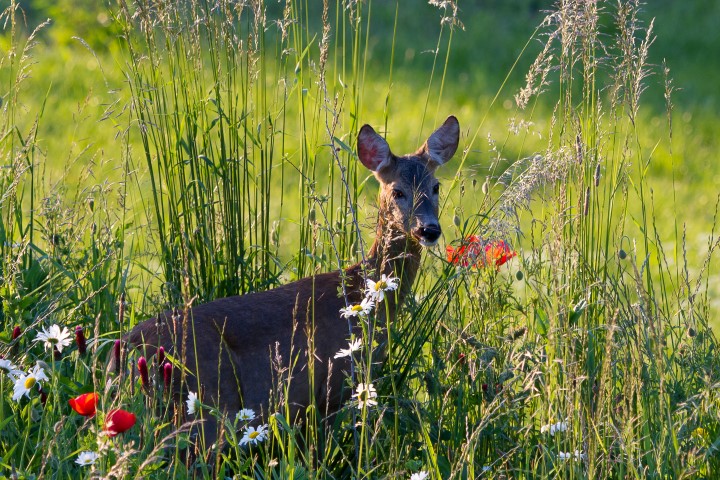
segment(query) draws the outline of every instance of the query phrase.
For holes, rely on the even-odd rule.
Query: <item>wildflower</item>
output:
[[[116,340],[113,347],[113,354],[116,373],[119,373],[121,369],[121,342],[120,340]]]
[[[201,409],[202,405],[198,399],[197,394],[189,390],[188,395],[186,402],[187,406],[187,415],[194,415],[197,410]]]
[[[22,375],[23,372],[14,365],[10,360],[6,359],[0,359],[0,370],[6,373],[10,378],[13,382],[18,376]]]
[[[87,417],[93,417],[96,412],[96,407],[98,399],[97,393],[86,393],[69,400],[69,404],[76,413]]]
[[[62,352],[62,349],[70,344],[72,335],[66,327],[60,328],[56,323],[47,330],[43,328],[34,341],[37,342],[44,342],[46,348],[55,348],[58,352]]]
[[[429,475],[428,472],[424,471],[419,471],[421,472],[414,473],[410,476],[410,480],[423,480],[427,479],[428,475]]]
[[[122,409],[110,410],[106,416],[104,430],[109,437],[113,437],[130,429],[136,422],[136,416],[132,413]]]
[[[576,450],[573,452],[559,452],[558,457],[561,460],[566,461],[574,459],[574,460],[579,461],[583,460],[585,456],[580,450]]]
[[[82,326],[77,326],[75,330],[75,338],[78,349],[79,354],[81,355],[85,354],[86,350],[86,341],[83,330]]]
[[[12,340],[16,340],[20,336],[22,332],[21,327],[16,325],[13,330],[12,335]]]
[[[396,277],[389,277],[383,273],[380,279],[376,282],[370,279],[366,279],[366,295],[374,301],[381,302],[384,298],[385,292],[397,290],[399,283],[399,279]]]
[[[254,410],[250,409],[241,409],[236,415],[236,419],[240,421],[244,421],[248,422],[253,420],[255,418],[255,414]]]
[[[164,364],[165,358],[165,352],[164,347],[160,346],[157,351],[156,358],[157,365],[158,364],[162,369]]]
[[[141,380],[141,383],[144,388],[149,388],[149,375],[146,358],[142,356],[138,360],[137,365]]]
[[[351,305],[351,306],[340,309],[341,316],[344,318],[354,317],[359,315],[363,316],[368,315],[374,306],[374,303],[372,299],[365,297],[360,304]]]
[[[163,366],[163,375],[164,385],[166,390],[170,388],[171,381],[172,377],[172,364],[169,362],[165,362]]]
[[[465,238],[462,245],[456,248],[451,246],[446,246],[447,260],[448,262],[465,267],[475,264],[481,249],[481,238],[475,235],[472,235]]]
[[[446,246],[447,258],[448,262],[465,267],[475,266],[480,267],[485,267],[489,265],[494,265],[498,268],[509,260],[518,254],[510,248],[507,243],[501,240],[486,242],[476,235],[472,235],[465,238],[462,245],[456,248],[451,246]]]
[[[81,466],[89,466],[94,465],[99,457],[97,453],[90,451],[82,451],[78,456],[75,462],[76,463]]]
[[[13,399],[14,400],[19,402],[23,395],[27,396],[29,399],[29,391],[37,384],[49,380],[41,366],[37,365],[26,375],[22,373],[15,379]]]
[[[350,344],[348,349],[341,349],[335,354],[334,358],[336,359],[351,356],[352,352],[359,351],[362,345],[362,339],[356,339],[348,343]]]
[[[240,441],[241,446],[248,444],[254,445],[265,440],[267,437],[267,425],[261,425],[256,429],[251,426],[246,427],[243,437]]]
[[[358,408],[371,407],[377,405],[377,401],[373,400],[377,397],[377,393],[372,383],[364,384],[366,383],[359,383],[355,392],[352,397],[358,399]]]
[[[559,432],[563,432],[568,430],[568,425],[566,421],[562,422],[558,422],[554,424],[550,424],[541,426],[541,433],[549,432],[552,437]]]
[[[509,245],[501,240],[489,243],[485,248],[487,263],[494,263],[497,268],[506,263],[510,259],[516,256],[518,254],[511,249]]]

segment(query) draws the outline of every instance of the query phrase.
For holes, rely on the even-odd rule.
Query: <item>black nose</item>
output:
[[[435,242],[439,238],[441,234],[441,230],[439,225],[429,225],[417,228],[417,232],[418,236],[425,240],[429,242]]]

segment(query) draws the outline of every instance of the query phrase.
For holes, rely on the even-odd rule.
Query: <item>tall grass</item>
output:
[[[549,12],[531,38],[542,43],[520,92],[498,91],[497,99],[515,97],[515,109],[505,138],[485,137],[484,124],[469,125],[442,211],[446,244],[456,249],[474,234],[481,249],[505,240],[519,255],[500,267],[471,257],[468,266],[447,261],[443,252],[427,251],[414,294],[391,325],[367,329],[348,386],[372,382],[378,391],[378,406],[359,409],[353,400],[331,422],[311,414],[304,425],[290,425],[281,400],[269,420],[269,439],[248,448],[240,445],[245,421],[226,418],[207,404],[195,415],[174,408],[152,358],[151,385],[143,386],[137,372],[137,357],[121,373],[105,372],[113,340],[146,313],[141,305],[159,297],[154,292],[141,291],[143,270],[161,286],[161,307],[183,307],[233,294],[262,290],[295,278],[346,266],[364,256],[363,225],[372,183],[358,170],[354,142],[361,123],[383,122],[392,146],[394,126],[408,120],[393,114],[394,51],[387,67],[387,83],[370,79],[373,2],[120,2],[113,13],[124,37],[120,40],[130,97],[128,128],[118,142],[125,153],[124,183],[77,191],[60,184],[53,192],[38,191],[37,168],[45,160],[36,142],[43,111],[29,132],[17,129],[21,84],[31,66],[32,36],[24,41],[14,32],[17,5],[13,2],[3,17],[8,20],[13,50],[4,54],[2,68],[12,72],[2,108],[2,354],[25,372],[39,361],[50,379],[26,398],[12,401],[13,381],[0,372],[0,470],[20,477],[53,473],[56,477],[408,478],[423,471],[431,478],[709,478],[719,467],[717,450],[720,440],[717,341],[708,325],[711,260],[719,243],[713,227],[704,264],[694,268],[687,262],[683,222],[664,232],[655,221],[653,182],[647,176],[653,149],[640,119],[644,89],[653,72],[664,74],[668,110],[674,89],[667,74],[648,64],[653,23],[643,24],[639,2],[560,2]],[[441,116],[453,39],[463,19],[454,2],[430,2],[440,7],[441,27],[426,91],[417,94],[418,138]],[[59,355],[33,340],[39,328],[53,323],[83,328],[91,340],[87,354],[71,344]],[[216,415],[226,425],[224,450],[186,453],[193,436],[190,421]],[[138,158],[148,175],[138,194],[147,219],[130,228],[127,202],[132,166]],[[139,424],[111,440],[103,434],[104,416],[115,407],[135,412]],[[67,407],[67,399],[89,390],[102,394],[96,418],[83,420]],[[506,145],[516,137],[521,145],[546,138],[546,147],[521,158],[507,158]],[[388,328],[387,359],[378,365],[374,342],[380,328]],[[101,454],[93,468],[73,463],[83,449]],[[130,233],[149,237],[151,253],[138,253]],[[393,36],[408,13],[396,2]],[[277,360],[278,393],[290,380]],[[672,152],[672,136],[656,138]]]

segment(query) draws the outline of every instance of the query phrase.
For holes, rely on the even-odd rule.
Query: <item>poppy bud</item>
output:
[[[18,338],[21,335],[22,331],[20,326],[15,326],[12,333],[12,340],[14,340]]]
[[[75,332],[75,337],[76,343],[78,347],[79,354],[83,355],[86,351],[86,341],[83,330],[82,326],[77,326]]]
[[[149,387],[149,377],[147,363],[145,357],[140,357],[138,361],[138,368],[140,375],[142,385],[145,389]]]

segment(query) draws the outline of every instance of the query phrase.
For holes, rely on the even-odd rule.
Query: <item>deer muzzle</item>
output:
[[[437,242],[442,232],[440,226],[437,224],[432,224],[428,225],[425,225],[418,227],[412,231],[413,236],[418,240],[421,245],[425,247],[429,247],[434,246]]]

